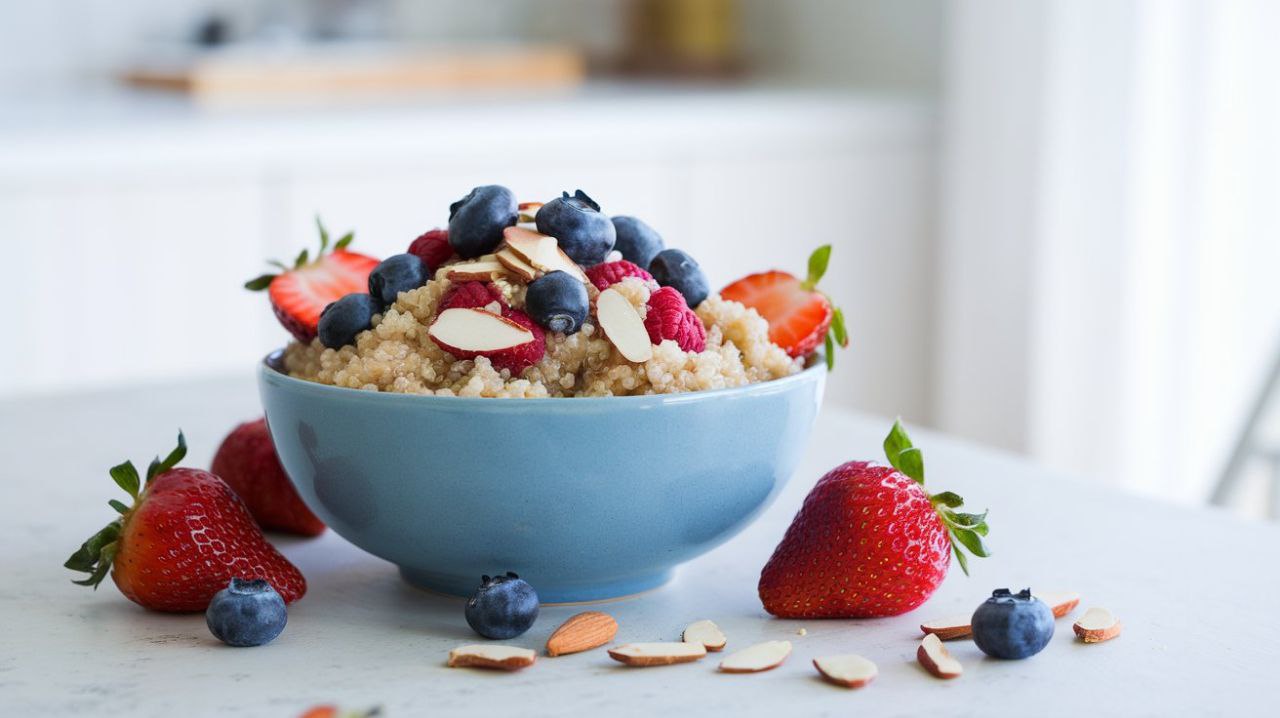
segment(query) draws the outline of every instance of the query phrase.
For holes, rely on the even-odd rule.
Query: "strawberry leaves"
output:
[[[185,456],[187,449],[184,434],[179,430],[177,446],[162,460],[157,456],[149,465],[144,484],[132,462],[127,461],[110,468],[109,473],[115,483],[134,500],[131,506],[113,498],[107,503],[120,515],[91,537],[63,563],[65,568],[90,575],[80,580],[73,580],[74,584],[96,588],[109,572],[118,549],[118,539],[123,530],[125,517],[136,507],[141,493],[153,479],[176,466]]]
[[[832,319],[827,333],[824,337],[824,357],[829,372],[834,369],[836,346],[847,348],[849,340],[843,311],[832,303],[828,295],[820,292],[832,306]],[[832,245],[822,245],[811,254],[808,260],[807,276],[801,287],[806,291],[817,291],[817,285],[828,269],[832,249]]]
[[[930,500],[949,534],[953,553],[962,571],[968,576],[968,559],[962,548],[977,557],[988,557],[992,555],[981,538],[988,534],[989,528],[986,522],[987,511],[977,514],[958,511],[963,505],[963,498],[951,491],[944,491],[930,496]],[[903,474],[923,485],[925,479],[922,453],[913,445],[899,418],[884,441],[884,449],[889,463]]]
[[[304,248],[295,258],[291,267],[277,260],[268,260],[268,264],[280,270],[280,272],[263,274],[248,281],[242,286],[251,291],[261,291],[267,289],[275,278],[290,271],[304,267],[312,261],[309,249]],[[319,250],[315,256],[316,261],[323,258],[328,250],[331,242],[330,234],[317,215],[316,223],[320,239]],[[333,243],[333,251],[343,251],[350,245],[354,238],[354,232],[348,232]]]

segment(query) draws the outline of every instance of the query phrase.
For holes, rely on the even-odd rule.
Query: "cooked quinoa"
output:
[[[396,302],[373,320],[372,328],[359,334],[354,345],[329,350],[316,339],[309,344],[291,343],[284,353],[284,367],[290,376],[324,384],[375,391],[428,395],[488,397],[566,397],[659,394],[711,390],[776,379],[796,373],[802,365],[768,340],[768,323],[752,309],[712,294],[695,309],[707,329],[706,348],[701,352],[685,352],[671,339],[654,346],[652,358],[640,364],[627,361],[589,318],[578,333],[570,336],[547,331],[545,357],[515,377],[507,369],[496,370],[486,357],[458,361],[428,338],[428,327],[437,314],[437,305],[451,286],[446,265],[425,286],[400,294]],[[658,285],[638,278],[628,278],[613,286],[644,315],[650,294]],[[499,278],[495,283],[510,306],[523,309],[525,286]],[[588,284],[588,292],[592,303],[600,291]]]

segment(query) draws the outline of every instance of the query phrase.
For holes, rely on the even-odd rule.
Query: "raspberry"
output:
[[[513,377],[519,376],[525,369],[541,360],[545,353],[545,335],[543,329],[535,324],[529,316],[520,310],[504,308],[503,316],[529,330],[533,334],[534,339],[521,345],[498,351],[481,353],[481,355],[488,357],[496,369],[509,369]]]
[[[452,258],[454,251],[448,240],[448,230],[437,228],[424,233],[413,241],[407,251],[423,260],[427,265],[429,272],[433,273]]]
[[[626,260],[620,260],[596,265],[585,271],[592,284],[602,291],[628,277],[637,277],[647,281],[652,281],[653,277],[644,269]]]
[[[504,316],[508,308],[499,290],[493,284],[479,281],[469,281],[456,284],[441,300],[441,310],[456,308],[482,308],[496,301],[503,308]]]
[[[705,349],[706,339],[706,331],[701,319],[689,308],[682,294],[672,287],[663,287],[651,295],[648,304],[648,308],[644,323],[652,343],[658,344],[667,339],[675,340],[683,351],[701,352]]]

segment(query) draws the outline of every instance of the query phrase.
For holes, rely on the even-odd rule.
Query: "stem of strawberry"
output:
[[[847,348],[849,341],[843,311],[831,301],[831,297],[824,292],[820,292],[832,306],[832,320],[824,341],[824,356],[829,371],[834,368],[836,346]],[[800,286],[806,291],[817,291],[817,285],[828,269],[832,245],[822,245],[809,256],[806,280]]]
[[[312,261],[309,250],[304,248],[295,259],[291,267],[277,260],[268,260],[268,264],[279,269],[283,273],[303,267]],[[267,273],[245,282],[244,287],[251,291],[261,291],[267,289],[279,273]],[[330,235],[318,215],[316,223],[320,238],[319,250],[315,256],[316,262],[324,257],[330,246]],[[354,240],[354,232],[348,232],[334,243],[332,248],[334,252],[343,251]]]
[[[957,510],[963,508],[963,499],[953,492],[945,491],[930,495],[930,500],[949,535],[953,553],[963,572],[968,575],[968,559],[963,550],[979,557],[990,557],[990,552],[983,541],[989,530],[986,520],[987,514],[985,510],[980,514],[967,513]],[[893,467],[923,486],[925,482],[924,466],[921,452],[912,443],[899,418],[884,441],[885,454]]]

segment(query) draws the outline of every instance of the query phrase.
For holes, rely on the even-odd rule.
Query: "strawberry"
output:
[[[368,276],[379,263],[378,259],[345,250],[353,239],[353,233],[347,233],[334,244],[332,253],[326,253],[329,246],[329,234],[317,217],[320,236],[320,248],[315,260],[310,259],[309,251],[305,249],[297,256],[291,268],[277,261],[270,262],[282,271],[278,274],[264,274],[245,283],[245,288],[254,291],[267,290],[273,311],[282,325],[300,342],[309,343],[316,335],[320,314],[331,303],[349,294],[368,292]]]
[[[429,272],[433,273],[453,257],[454,251],[449,242],[447,229],[436,228],[421,235],[412,242],[407,251],[408,253],[416,255],[426,263]]]
[[[953,553],[963,572],[969,573],[963,547],[977,556],[990,555],[981,538],[987,534],[986,514],[961,513],[962,499],[950,491],[931,495],[923,489],[924,473],[921,452],[913,446],[900,422],[896,422],[884,444],[891,468],[866,462],[850,462],[835,468],[816,483],[762,572],[758,591],[766,611],[782,618],[860,618],[899,615],[920,606],[945,578]]]
[[[286,602],[294,602],[306,592],[306,581],[298,569],[266,541],[245,504],[226,483],[212,473],[196,469],[174,467],[186,454],[185,438],[179,432],[178,445],[162,462],[158,456],[149,466],[144,483],[130,461],[111,468],[110,475],[134,499],[131,507],[113,498],[109,503],[121,515],[83,544],[64,564],[66,568],[90,575],[76,584],[97,587],[109,570],[117,586],[126,597],[148,609],[173,612],[205,611],[213,595],[227,586],[231,578],[259,578],[267,580]]]
[[[827,296],[815,288],[827,269],[831,251],[831,245],[824,245],[813,252],[808,261],[808,276],[803,282],[789,273],[776,270],[749,275],[725,287],[720,293],[723,299],[736,301],[756,310],[769,324],[769,339],[793,357],[807,356],[821,344],[825,344],[825,359],[829,369],[833,368],[835,344],[847,348],[848,340],[842,311],[833,305]]]
[[[672,287],[663,287],[651,294],[648,303],[644,324],[653,345],[668,339],[674,340],[684,352],[701,352],[705,349],[706,339],[705,326],[695,312],[689,308],[682,294]]]
[[[302,501],[281,465],[264,418],[239,425],[224,439],[213,459],[210,469],[239,495],[261,527],[307,536],[317,536],[325,530],[325,524],[312,513]]]

